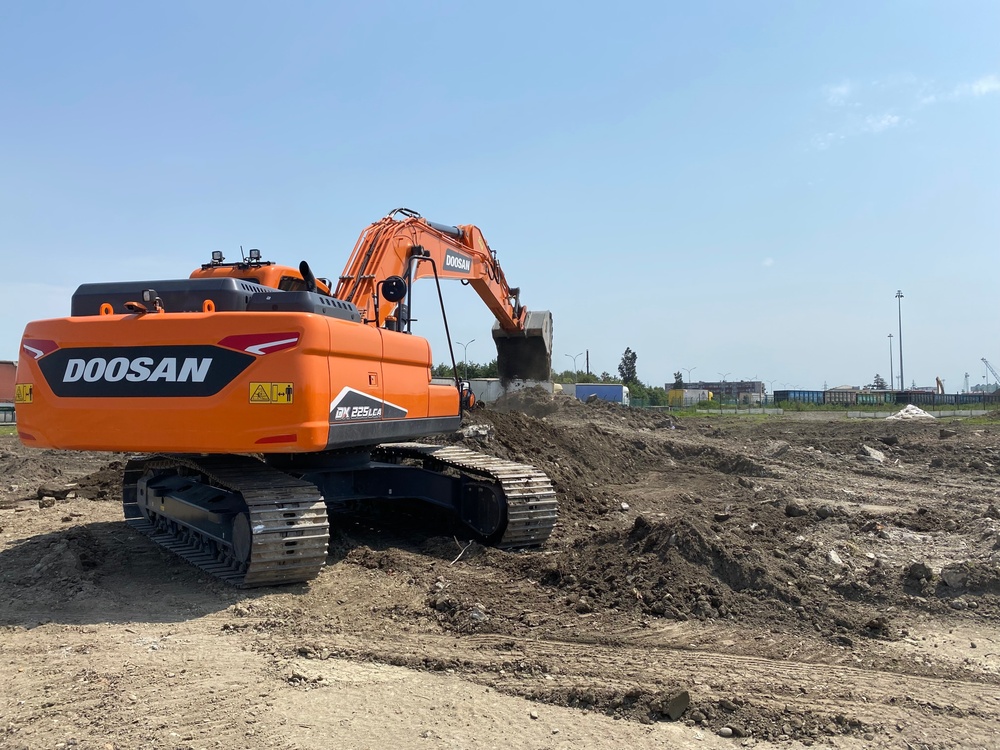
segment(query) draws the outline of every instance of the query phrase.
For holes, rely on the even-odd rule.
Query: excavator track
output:
[[[373,457],[382,460],[405,459],[418,460],[435,465],[436,470],[447,467],[479,479],[495,483],[502,491],[506,504],[507,523],[505,531],[495,546],[502,549],[508,549],[540,546],[549,538],[557,519],[557,500],[551,481],[545,473],[531,466],[501,459],[457,446],[442,446],[418,443],[392,443],[379,445],[373,452]]]
[[[131,459],[126,466],[123,487],[123,507],[127,524],[202,570],[228,583],[244,588],[306,581],[316,576],[326,562],[329,533],[326,505],[315,486],[248,457],[233,455],[200,457],[156,455]],[[224,544],[196,528],[169,517],[144,511],[138,501],[138,482],[148,470],[198,475],[199,481],[239,494],[245,504],[246,520],[234,522],[233,526],[244,525],[242,531],[233,534],[233,544]]]

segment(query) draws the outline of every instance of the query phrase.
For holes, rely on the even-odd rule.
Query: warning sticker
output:
[[[287,382],[251,382],[249,385],[249,399],[250,403],[262,403],[289,404],[293,402],[293,383]]]
[[[15,403],[32,403],[33,399],[33,384],[15,384],[15,395],[14,399]]]

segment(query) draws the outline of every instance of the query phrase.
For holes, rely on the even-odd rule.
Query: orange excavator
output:
[[[440,280],[458,279],[472,286],[496,316],[493,332],[503,379],[548,380],[551,366],[551,313],[525,309],[477,226],[438,225],[407,209],[398,209],[363,231],[337,284],[315,276],[304,260],[297,269],[266,261],[257,250],[231,264],[217,251],[187,279],[83,284],[73,294],[70,317],[30,322],[23,333],[15,394],[18,432],[24,445],[44,448],[141,452],[126,463],[122,492],[126,523],[218,578],[245,587],[309,580],[319,572],[326,559],[331,516],[355,513],[400,513],[444,516],[466,536],[504,549],[539,546],[548,538],[556,521],[557,503],[550,479],[538,469],[458,447],[409,442],[421,437],[455,431],[461,424],[462,383],[444,386],[431,381],[432,356],[427,340],[412,333],[413,283],[433,277],[447,335]]]

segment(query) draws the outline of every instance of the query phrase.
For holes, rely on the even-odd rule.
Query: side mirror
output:
[[[382,298],[391,303],[397,303],[406,297],[407,287],[405,280],[399,276],[391,276],[380,283]]]

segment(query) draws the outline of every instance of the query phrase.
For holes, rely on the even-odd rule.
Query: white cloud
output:
[[[865,118],[863,129],[864,131],[874,133],[880,133],[898,126],[901,122],[900,116],[886,113],[878,116],[869,116]]]
[[[996,75],[989,75],[981,78],[969,85],[970,93],[974,96],[982,96],[1000,92],[1000,78]]]
[[[897,74],[860,83],[848,81],[824,86],[822,91],[827,107],[823,116],[828,120],[825,130],[812,136],[811,147],[820,151],[829,149],[839,142],[859,136],[882,134],[888,131],[912,125],[914,121],[909,115],[914,115],[925,107],[938,106],[963,99],[983,97],[1000,93],[1000,74],[990,73],[972,81],[954,85],[944,85],[931,79],[921,79],[909,74]],[[875,102],[874,106],[863,106],[866,99]]]
[[[844,106],[849,102],[853,90],[853,86],[848,80],[842,83],[825,87],[824,91],[827,103],[832,106]]]

